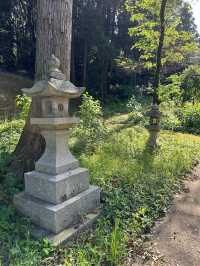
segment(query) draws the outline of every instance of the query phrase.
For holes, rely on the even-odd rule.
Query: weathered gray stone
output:
[[[82,232],[87,230],[91,228],[100,216],[101,215],[101,211],[99,208],[94,210],[92,211],[94,212],[84,215],[83,219],[77,224],[69,227],[65,229],[59,233],[55,234],[49,231],[44,229],[37,226],[32,225],[31,231],[30,232],[32,236],[36,239],[41,239],[45,238],[47,239],[55,245],[53,246],[61,245],[59,244],[65,243],[65,245],[76,238]]]
[[[25,215],[31,218],[33,222],[41,227],[46,229],[54,233],[58,233],[70,226],[76,224],[80,222],[81,217],[94,210],[100,206],[100,189],[94,186],[90,186],[90,188],[74,197],[62,203],[56,205],[50,204],[30,196],[30,195],[23,193],[19,194],[14,197],[14,202],[20,212]]]
[[[77,159],[72,155],[67,145],[67,138],[69,133],[68,130],[55,130],[51,129],[53,130],[42,130],[42,133],[45,138],[46,143],[46,147],[45,152],[38,162],[37,163],[36,161],[35,170],[40,172],[54,175],[63,173],[69,170],[72,170],[78,167],[79,167],[79,163]]]
[[[35,171],[25,174],[25,192],[14,197],[14,204],[21,213],[29,217],[37,227],[35,231],[42,238],[43,232],[55,243],[63,242],[75,235],[81,230],[94,222],[100,213],[91,214],[100,207],[100,188],[93,186],[89,186],[89,175],[87,170],[79,167],[79,162],[71,153],[68,146],[69,129],[76,125],[80,119],[73,117],[69,117],[68,109],[69,105],[69,99],[79,97],[83,90],[82,88],[78,88],[68,81],[61,79],[64,77],[58,68],[59,62],[54,56],[52,60],[56,65],[50,67],[50,76],[49,80],[39,81],[29,90],[24,90],[27,94],[33,97],[37,96],[39,98],[38,105],[34,107],[34,111],[30,121],[32,125],[38,126],[46,142],[45,152],[36,164]]]
[[[89,174],[87,169],[82,168],[78,168],[71,171],[66,172],[62,174],[53,176],[54,175],[49,175],[35,171],[31,172],[25,174],[25,192],[28,194],[50,203],[57,204],[67,200],[72,197],[80,193],[89,188]]]

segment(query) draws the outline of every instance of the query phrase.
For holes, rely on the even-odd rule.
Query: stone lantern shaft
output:
[[[89,185],[89,175],[88,170],[80,167],[78,161],[71,153],[68,146],[69,129],[78,124],[79,118],[69,116],[68,108],[70,99],[79,97],[83,93],[83,88],[78,88],[69,81],[65,80],[65,77],[59,69],[60,65],[59,60],[53,55],[50,63],[49,80],[37,81],[32,88],[23,90],[28,96],[40,98],[39,103],[31,119],[31,125],[39,127],[46,142],[46,148],[44,153],[35,166],[35,171],[25,173],[25,191],[15,196],[14,201],[15,205],[20,212],[30,218],[36,226],[32,232],[37,237],[47,237],[56,244],[58,244],[69,239],[86,227],[95,221],[99,214],[100,198],[100,190],[98,187]]]

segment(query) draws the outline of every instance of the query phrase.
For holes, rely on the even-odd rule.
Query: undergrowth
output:
[[[99,142],[93,153],[80,153],[79,158],[82,165],[90,170],[90,182],[101,187],[102,191],[101,197],[103,206],[102,215],[97,224],[95,229],[85,233],[70,245],[54,248],[45,240],[39,242],[32,239],[29,234],[30,226],[30,221],[18,215],[12,204],[12,196],[23,188],[19,186],[15,177],[8,173],[4,163],[9,157],[17,142],[23,125],[22,121],[0,124],[0,133],[1,139],[0,148],[1,152],[0,159],[1,164],[0,197],[0,265],[9,265],[13,266],[24,265],[61,265],[70,266],[75,265],[79,266],[100,265],[121,265],[127,256],[132,240],[137,238],[149,231],[157,218],[164,215],[171,202],[174,193],[181,190],[183,183],[183,176],[189,171],[200,156],[200,137],[179,133],[161,132],[160,140],[161,148],[150,154],[145,145],[149,134],[145,129],[138,126],[127,128],[123,127],[111,132],[104,140]]]

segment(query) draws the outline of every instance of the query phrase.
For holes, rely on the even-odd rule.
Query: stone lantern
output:
[[[69,129],[78,124],[79,119],[75,117],[70,117],[68,110],[69,106],[69,100],[80,96],[84,89],[75,87],[70,81],[66,81],[63,73],[59,70],[60,64],[59,60],[53,55],[50,63],[49,80],[38,81],[31,89],[24,89],[23,92],[32,97],[37,97],[37,106],[33,106],[33,114],[31,120],[31,125],[39,127],[46,142],[46,148],[44,153],[35,166],[35,171],[25,173],[25,191],[19,194],[14,197],[14,202],[18,210],[26,216],[30,217],[33,222],[36,226],[32,232],[35,237],[47,237],[56,244],[71,239],[75,234],[95,221],[99,214],[100,198],[100,190],[98,187],[89,185],[89,175],[88,170],[80,167],[78,161],[71,153],[68,147],[68,141]]]
[[[150,135],[149,137],[148,144],[150,148],[154,148],[157,147],[157,140],[160,129],[160,121],[162,114],[159,110],[159,106],[156,104],[154,104],[149,112],[146,113],[147,117],[148,115],[150,119],[149,123],[150,122],[148,127]]]

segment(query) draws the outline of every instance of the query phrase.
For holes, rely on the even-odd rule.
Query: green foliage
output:
[[[200,134],[200,103],[196,103],[194,104],[190,102],[187,102],[183,105],[177,105],[177,103],[172,101],[167,101],[169,102],[165,102],[161,103],[160,107],[161,113],[162,111],[162,116],[160,124],[161,128],[169,130],[187,132],[195,134]]]
[[[3,196],[5,194],[9,197],[13,196],[14,194],[18,192],[22,185],[18,182],[17,178],[8,172],[8,165],[10,157],[10,155],[13,151],[15,148],[16,144],[18,141],[24,125],[24,121],[20,120],[16,120],[12,121],[7,121],[0,123],[0,196],[2,192]],[[0,197],[0,202],[1,200],[1,195]]]
[[[24,121],[22,120],[15,120],[11,121],[5,121],[0,123],[0,136],[1,144],[0,146],[1,154],[3,150],[6,152],[12,152],[19,138],[22,131],[22,127],[24,126]]]
[[[129,112],[138,111],[139,113],[142,109],[142,107],[141,103],[140,103],[137,101],[135,96],[133,95],[129,100],[127,104],[127,109],[128,107]]]
[[[158,94],[159,96],[159,100],[162,102],[169,103],[173,101],[174,103],[179,104],[181,103],[182,99],[181,82],[181,76],[177,74],[174,74],[169,77],[168,78],[167,80],[169,83],[165,85],[163,84],[159,86]]]
[[[196,101],[200,100],[200,67],[197,65],[193,65],[184,70],[184,71],[181,76],[181,86],[184,92],[183,94],[184,100],[193,100],[193,102]]]
[[[90,90],[93,95],[100,97],[106,101],[108,100],[107,96],[116,98],[129,97],[128,90],[123,89],[123,86],[130,86],[131,90],[138,85],[142,63],[143,61],[147,66],[155,63],[155,47],[157,44],[158,30],[156,26],[158,22],[158,10],[160,1],[156,0],[152,1],[148,0],[128,0],[130,12],[126,12],[124,0],[100,0],[87,0],[87,1],[75,0],[73,7],[74,10],[73,15],[74,24],[73,31],[73,45],[75,57],[74,64],[74,78],[79,84],[84,82]],[[7,0],[2,2],[0,9],[0,63],[2,68],[15,70],[24,70],[33,76],[35,67],[34,63],[35,59],[35,17],[35,1],[29,0]],[[173,14],[170,16],[172,8],[168,7],[169,16],[167,18],[167,35],[165,47],[170,47],[167,51],[168,61],[182,61],[194,48],[194,41],[192,35],[197,35],[197,31],[195,27],[191,9],[189,4],[182,0],[179,0],[179,6],[175,5]],[[116,58],[122,58],[124,72],[116,66]],[[137,31],[131,37],[127,34],[129,26]],[[130,16],[135,14],[133,25],[130,25]],[[146,83],[148,78],[146,75],[142,82]],[[84,49],[80,49],[80,44],[84,44]],[[134,79],[135,72],[139,78]],[[134,44],[136,48],[131,49]],[[144,5],[143,9],[139,8]],[[168,0],[170,4],[172,0]],[[163,64],[167,64],[164,60]]]
[[[20,110],[19,118],[21,119],[25,119],[27,118],[31,103],[31,98],[27,96],[23,95],[22,97],[22,95],[18,95],[16,98],[16,102],[17,106]]]
[[[41,249],[42,253],[42,257],[46,257],[51,256],[52,253],[54,252],[55,248],[49,241],[48,239],[43,239],[42,242],[42,251]]]
[[[14,149],[18,141],[24,125],[24,120],[15,120],[13,121],[0,123],[0,194],[0,228],[1,242],[4,245],[0,245],[0,261],[2,261],[2,265],[20,266],[22,265],[26,266],[33,265],[33,266],[40,265],[41,260],[46,256],[44,252],[46,247],[45,243],[41,243],[33,240],[30,236],[30,221],[27,219],[19,217],[14,208],[13,209],[12,199],[14,195],[23,189],[23,185],[19,181],[16,176],[8,172],[8,165],[10,154]]]
[[[73,135],[73,136],[77,137],[77,141],[75,149],[78,153],[80,146],[82,151],[84,150],[88,152],[94,150],[95,147],[98,143],[100,141],[105,137],[106,133],[106,129],[103,122],[103,116],[102,109],[98,100],[94,100],[92,96],[91,96],[87,93],[86,92],[83,96],[82,103],[80,107],[80,113],[79,111],[80,119],[80,123],[78,127],[74,130]]]
[[[39,242],[32,240],[29,233],[30,227],[30,223],[27,219],[21,218],[18,216],[13,207],[3,204],[0,200],[0,223],[1,243],[3,243],[0,248],[0,258],[5,266],[5,264],[12,266],[22,266],[20,265],[29,266],[34,266],[39,265],[39,261],[41,261],[42,257],[40,253],[42,246]]]
[[[109,103],[104,106],[103,110],[103,114],[104,118],[108,118],[114,116],[117,112],[118,114],[127,113],[128,109],[127,108],[127,101],[119,101],[113,100],[115,101],[110,101]]]
[[[131,227],[135,234],[139,235],[144,232],[150,230],[150,229],[152,225],[152,219],[150,218],[149,217],[147,208],[143,207],[144,208],[139,208],[138,211],[133,214],[133,220],[131,222]]]
[[[133,95],[129,100],[127,104],[127,108],[129,111],[129,121],[134,124],[139,124],[139,123],[144,125],[145,123],[145,118],[143,112],[143,108],[141,103],[137,101],[135,96]]]
[[[81,123],[86,127],[91,127],[99,124],[99,119],[101,119],[103,114],[102,115],[102,110],[100,104],[101,103],[97,100],[93,100],[95,99],[87,93],[86,92],[83,96],[82,105],[81,103],[80,109],[80,113]]]
[[[186,131],[195,133],[200,134],[200,103],[194,104],[190,103],[186,103],[183,107],[179,109],[179,116],[181,120],[181,123],[183,127]]]
[[[129,116],[129,120],[128,118],[129,122],[130,122],[134,125],[140,124],[141,125],[145,125],[147,122],[147,120],[142,112],[136,111],[134,111],[130,113]]]
[[[180,117],[179,117],[177,112],[178,112],[177,108],[176,103],[172,101],[167,101],[169,102],[163,102],[160,106],[160,110],[161,110],[163,115],[162,116],[160,125],[162,129],[173,130],[179,130],[182,126],[181,122]]]
[[[159,15],[161,1],[153,0],[138,0],[134,1],[130,0],[126,0],[126,5],[127,11],[130,12],[133,25],[129,30],[130,36],[136,37],[134,40],[133,47],[139,51],[139,60],[144,66],[144,67],[149,69],[155,67],[157,46],[158,47],[160,32],[159,34],[160,24]],[[167,4],[166,14],[165,19],[165,24],[166,28],[165,30],[164,47],[162,57],[162,65],[168,65],[172,63],[181,63],[193,52],[197,50],[196,36],[194,36],[193,32],[187,31],[183,29],[181,19],[177,15],[179,12],[181,6],[179,1],[169,0]]]
[[[122,231],[121,231],[119,223],[120,223],[118,219],[117,220],[116,218],[115,223],[112,233],[111,238],[111,253],[110,260],[112,265],[119,265],[122,255],[123,257],[124,246],[122,245],[123,243],[123,239],[124,237]]]

